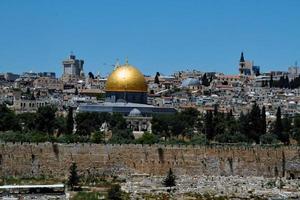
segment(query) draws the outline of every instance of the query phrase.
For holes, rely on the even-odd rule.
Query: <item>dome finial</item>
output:
[[[118,68],[120,65],[119,63],[119,59],[117,57],[116,62],[114,66],[114,69]]]

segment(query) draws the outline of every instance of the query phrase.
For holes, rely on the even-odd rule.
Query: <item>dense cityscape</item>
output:
[[[56,139],[65,134],[69,136],[77,135],[79,139],[90,141],[92,133],[103,133],[103,141],[112,141],[120,143],[135,143],[134,139],[147,143],[166,142],[172,142],[176,144],[194,142],[194,139],[201,144],[215,142],[228,143],[237,143],[241,142],[261,144],[274,144],[278,143],[289,144],[296,144],[300,139],[299,97],[300,77],[300,68],[296,63],[285,71],[260,72],[260,67],[245,59],[242,52],[236,68],[237,73],[233,75],[228,75],[221,72],[203,72],[196,70],[179,71],[171,75],[162,75],[158,72],[151,76],[144,76],[141,72],[126,61],[125,65],[120,65],[118,60],[111,75],[107,77],[101,77],[90,72],[84,73],[84,60],[77,59],[72,53],[67,60],[62,61],[63,75],[57,79],[54,72],[25,72],[21,75],[10,73],[1,73],[1,95],[2,111],[8,114],[2,116],[0,130],[18,133],[48,132],[42,136],[55,136]],[[111,134],[116,129],[129,132],[125,134],[124,142],[121,138],[114,140],[117,134]],[[4,140],[10,141],[8,134],[2,136]],[[146,136],[150,136],[152,140],[145,142]]]
[[[133,0],[64,0],[0,0],[0,200],[233,200],[300,200],[300,77],[299,0],[253,0],[249,1],[233,0],[153,0],[149,1]]]
[[[11,73],[2,73],[0,88],[1,113],[0,118],[0,140],[5,143],[56,143],[60,144],[81,143],[112,145],[139,145],[196,145],[200,147],[209,145],[234,147],[264,145],[272,145],[265,148],[276,148],[285,145],[297,145],[300,140],[300,109],[299,105],[300,69],[296,64],[289,67],[287,71],[278,71],[262,72],[259,66],[254,65],[252,61],[246,60],[243,51],[237,61],[236,74],[230,75],[220,72],[204,72],[197,70],[180,71],[170,75],[162,75],[159,71],[151,76],[146,76],[126,60],[124,65],[117,60],[114,69],[108,77],[102,77],[91,72],[84,72],[84,59],[77,59],[73,53],[61,63],[63,71],[62,77],[56,77],[55,72],[25,72],[20,75]],[[124,178],[128,181],[122,186],[123,198],[135,198],[148,196],[155,199],[164,194],[163,190],[153,197],[142,189],[147,184],[145,180],[149,179],[148,175],[144,174]],[[185,198],[187,193],[195,194],[197,199],[213,198],[213,194],[206,191],[189,190],[185,191],[186,183],[196,184],[191,180],[187,181],[189,175],[178,173],[182,176],[179,181],[183,188],[178,188],[174,198]],[[287,182],[299,177],[300,173],[299,169],[300,163],[295,160],[283,167],[282,175],[286,180],[285,184],[289,190],[295,189],[295,182]],[[69,188],[74,190],[81,184],[91,184],[91,180],[82,180],[77,173],[77,163],[73,161],[70,169]],[[103,187],[103,179],[120,182],[120,177],[111,180],[112,174],[93,176],[93,182]],[[175,180],[171,166],[168,176],[163,183],[169,187],[176,187]],[[275,178],[274,183],[270,180],[250,190],[261,191],[264,184],[270,184],[269,189],[283,183],[277,183]],[[113,184],[110,192],[114,195],[121,195],[121,187]],[[235,178],[226,180],[222,178],[225,184],[233,182],[241,182],[236,184],[249,184]],[[225,190],[224,196],[219,198],[228,198],[232,193],[225,189],[218,188],[215,192],[219,195],[220,190]],[[140,175],[145,178],[137,187],[132,185]],[[277,196],[277,192],[272,191],[268,195],[259,193],[258,198],[267,198],[271,194]],[[279,170],[276,166],[274,171],[269,173],[279,177]],[[287,197],[299,197],[298,193],[292,192]],[[156,179],[150,178],[151,184],[159,185]],[[4,183],[13,180],[3,178]],[[204,181],[199,184],[213,184]],[[200,179],[210,180],[209,176]],[[232,161],[228,161],[232,169]],[[162,154],[159,147],[158,154]],[[132,186],[137,188],[132,191]]]

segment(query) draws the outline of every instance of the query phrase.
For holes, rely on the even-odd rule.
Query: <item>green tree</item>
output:
[[[205,73],[202,78],[202,85],[207,86],[211,85],[210,84],[210,83],[207,77],[206,73]]]
[[[99,93],[96,95],[96,99],[99,100],[105,100],[105,94],[103,93]]]
[[[197,127],[198,122],[199,124],[199,119],[200,113],[197,109],[193,108],[189,108],[181,112],[179,118],[180,116],[180,119],[186,123],[190,128]]]
[[[75,89],[75,93],[73,94],[78,95],[79,94],[77,86]]]
[[[213,119],[213,115],[211,111],[208,111],[205,116],[204,121],[204,129],[206,136],[208,140],[212,140],[214,138],[215,134]]]
[[[171,119],[168,124],[168,128],[172,137],[177,137],[181,135],[181,136],[185,136],[185,132],[188,125],[184,121],[180,119],[180,115],[181,114],[177,113],[174,115],[170,115],[170,119]]]
[[[164,138],[169,139],[172,137],[177,137],[180,135],[185,135],[186,129],[187,131],[189,127],[185,120],[182,119],[181,116],[182,117],[180,113],[177,113],[173,115],[155,115],[152,119],[152,130],[154,134],[159,136],[160,137],[166,137]]]
[[[300,144],[300,116],[296,116],[294,119],[293,128],[292,126],[293,130],[293,135],[292,133],[293,138],[297,141],[298,145]]]
[[[127,129],[120,129],[114,128],[112,131],[112,136],[110,140],[109,141],[110,143],[119,144],[125,144],[132,143],[134,140],[134,136],[131,130]]]
[[[143,144],[154,144],[159,142],[159,140],[158,136],[148,132],[144,133],[142,137],[138,138],[136,141],[136,143]]]
[[[272,74],[271,74],[269,85],[271,89],[274,85],[273,76]]]
[[[101,126],[104,122],[109,122],[111,119],[111,115],[108,113],[87,112],[86,112],[81,112],[77,114],[75,118],[76,124],[76,134],[84,136],[90,136],[92,132],[99,131]]]
[[[275,144],[279,142],[276,135],[274,134],[267,133],[265,134],[260,137],[260,140],[261,144]]]
[[[224,132],[219,132],[217,136],[215,138],[216,141],[223,143],[232,143],[245,142],[247,141],[247,137],[239,132],[239,121],[235,119],[231,112],[228,112],[226,116],[220,123],[223,124],[224,130]]]
[[[272,129],[272,133],[276,135],[278,139],[279,140],[284,143],[287,144],[289,143],[289,134],[285,132],[284,131],[284,126],[282,120],[281,113],[281,109],[279,106],[277,109],[276,115],[276,119]],[[284,125],[286,126],[285,128],[286,130],[289,129],[290,125],[286,124]],[[285,123],[290,123],[286,121],[285,121]]]
[[[62,116],[58,116],[57,118],[56,116],[55,123],[55,128],[58,134],[58,136],[62,134],[66,133],[66,118]]]
[[[157,72],[154,80],[154,83],[159,84],[160,83],[159,78],[160,74],[161,73]]]
[[[71,188],[73,191],[75,187],[79,185],[80,178],[77,172],[77,167],[76,163],[73,162],[69,169],[70,174],[68,180],[68,184]]]
[[[170,135],[168,123],[169,123],[170,119],[169,115],[154,115],[151,121],[152,126],[152,130],[153,134],[154,134],[160,137],[170,138]]]
[[[189,143],[195,145],[206,145],[207,143],[207,139],[205,135],[203,134],[194,134],[191,139]]]
[[[18,119],[13,111],[12,111],[4,104],[0,104],[0,131],[5,131],[12,130],[16,131],[21,129],[20,125],[19,124]]]
[[[55,114],[57,110],[57,108],[53,106],[43,106],[45,107],[40,107],[37,112],[36,119],[35,124],[36,122],[36,127],[38,131],[45,132],[51,135],[56,127],[56,118]]]
[[[89,72],[88,75],[90,79],[94,79],[95,78],[93,73],[91,72]]]
[[[22,127],[22,131],[27,132],[35,130],[36,126],[36,122],[35,124],[36,118],[36,113],[31,113],[27,112],[25,113],[21,113],[17,115],[17,117],[21,127]]]
[[[113,115],[112,115],[110,120],[109,123],[112,128],[121,129],[125,129],[127,128],[127,124],[125,119],[121,114],[117,113],[113,113]]]
[[[289,144],[289,138],[292,131],[292,120],[288,117],[287,116],[283,118],[282,121],[283,130],[281,136],[280,140],[284,143],[287,144]]]
[[[252,107],[251,111],[248,114],[248,126],[245,133],[251,142],[252,141],[256,142],[258,144],[260,141],[260,136],[263,135],[262,127],[261,112],[259,106],[255,103]]]
[[[93,133],[92,138],[92,142],[99,144],[104,142],[104,133],[99,131],[97,131]]]
[[[163,181],[163,185],[166,187],[171,187],[169,188],[176,186],[176,177],[173,173],[172,169],[170,168],[166,177]]]
[[[225,113],[220,113],[218,110],[218,105],[216,104],[215,103],[214,108],[213,123],[214,133],[215,137],[216,135],[220,135],[224,134],[224,133],[226,129],[226,120],[224,114]]]
[[[67,134],[72,134],[73,132],[74,125],[73,112],[73,108],[71,107],[69,107],[68,112],[67,118],[66,131]]]
[[[111,200],[122,200],[122,193],[120,185],[116,184],[114,184],[108,191],[108,199]]]
[[[266,122],[267,124],[266,119],[266,113],[265,106],[263,106],[261,112],[261,131],[262,135],[265,134],[266,134],[267,130],[266,124],[267,126]]]

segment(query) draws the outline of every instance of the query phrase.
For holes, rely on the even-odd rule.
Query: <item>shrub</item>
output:
[[[76,163],[72,163],[72,164],[69,169],[70,173],[68,180],[68,184],[71,188],[72,190],[76,187],[74,186],[78,186],[79,182],[80,179],[78,174],[77,171],[77,167]]]
[[[171,187],[176,186],[176,178],[174,174],[173,173],[172,169],[170,168],[168,173],[166,177],[163,181],[163,185],[166,187]]]
[[[97,143],[97,144],[105,142],[104,141],[104,133],[99,131],[98,131],[94,133],[93,134],[91,140],[93,143]]]
[[[122,194],[120,185],[113,185],[108,192],[108,199],[111,200],[122,200]]]
[[[274,144],[279,143],[279,140],[278,140],[276,135],[275,134],[271,134],[267,133],[268,134],[265,134],[260,137],[260,140],[261,144]]]
[[[145,133],[144,133],[142,137],[136,140],[136,143],[141,144],[154,144],[159,142],[159,138],[158,136],[148,132],[147,132]]]
[[[132,131],[127,129],[119,130],[121,129],[113,129],[112,133],[112,137],[109,141],[110,143],[117,144],[125,144],[132,143],[134,141],[134,137]]]
[[[74,200],[98,200],[101,195],[99,192],[81,192],[83,191],[79,192],[71,199]]]

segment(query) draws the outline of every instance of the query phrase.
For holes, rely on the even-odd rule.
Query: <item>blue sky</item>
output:
[[[112,70],[112,65],[118,57],[122,63],[128,55],[129,62],[137,67],[145,74],[153,75],[157,71],[165,74],[169,74],[181,69],[196,69],[204,71],[222,71],[226,73],[237,73],[237,68],[240,52],[244,51],[246,59],[254,60],[255,64],[260,65],[263,71],[276,70],[285,70],[297,60],[300,64],[300,0],[161,0],[53,0],[0,0],[0,72],[9,71],[17,72],[30,71],[54,71],[61,75],[62,69],[61,62],[72,51],[80,58],[85,60],[85,73],[91,72],[105,75]]]

